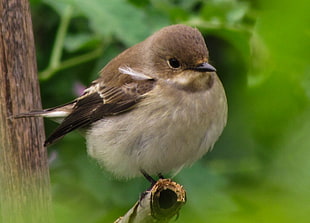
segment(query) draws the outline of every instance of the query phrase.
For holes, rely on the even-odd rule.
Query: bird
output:
[[[88,154],[93,158],[105,169],[110,172],[117,178],[132,178],[142,176],[152,182],[155,175],[162,178],[164,174],[176,174],[185,166],[190,166],[211,149],[222,133],[227,121],[227,113],[228,109],[225,91],[214,66],[209,63],[209,53],[203,36],[198,29],[182,24],[177,24],[165,27],[157,31],[143,41],[127,49],[114,58],[101,70],[98,78],[90,84],[78,98],[64,105],[42,110],[35,110],[14,116],[18,118],[37,116],[58,119],[62,120],[59,125],[46,140],[44,145],[49,146],[73,130],[84,129]]]

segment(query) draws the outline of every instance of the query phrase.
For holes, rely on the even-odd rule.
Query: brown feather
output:
[[[102,85],[98,87],[98,83],[94,83],[90,88],[86,89],[84,94],[76,100],[76,103],[72,111],[46,140],[44,145],[46,146],[51,144],[57,140],[61,138],[68,133],[78,128],[86,127],[95,122],[107,116],[111,116],[119,114],[129,110],[133,108],[136,103],[142,98],[144,94],[152,89],[155,83],[155,80],[148,80],[146,81],[132,81],[132,83],[125,84],[123,87],[110,87]]]

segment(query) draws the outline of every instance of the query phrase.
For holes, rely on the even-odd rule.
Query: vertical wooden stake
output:
[[[13,115],[37,108],[41,108],[39,87],[37,77],[36,60],[31,17],[29,8],[29,4],[27,0],[0,0],[0,203],[1,215],[0,222],[9,223],[46,223],[51,221],[50,216],[51,202],[49,176],[46,150],[43,146],[44,134],[43,122],[42,119],[21,119],[15,120],[9,118]]]

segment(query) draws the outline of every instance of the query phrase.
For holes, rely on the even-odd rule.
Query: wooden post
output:
[[[50,212],[51,202],[49,176],[46,150],[43,146],[44,135],[43,120],[38,118],[20,119],[15,120],[10,117],[19,113],[41,108],[39,87],[37,77],[36,60],[31,17],[29,8],[29,4],[27,0],[0,0],[0,203],[1,215],[0,222],[9,223],[35,223],[50,222]]]

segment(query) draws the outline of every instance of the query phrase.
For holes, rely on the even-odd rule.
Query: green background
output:
[[[309,222],[310,198],[310,110],[309,102],[310,92],[310,30],[309,1],[267,0],[240,1],[234,0],[86,0],[30,0],[31,4],[36,45],[43,107],[47,108],[68,102],[81,93],[81,88],[90,84],[97,76],[100,69],[110,60],[125,49],[141,41],[158,29],[171,24],[182,23],[199,28],[205,37],[209,50],[212,64],[216,67],[227,93],[229,108],[229,117],[227,127],[214,149],[191,167],[184,169],[173,179],[185,187],[188,197],[188,202],[181,210],[178,222],[210,222],[214,223],[233,222],[282,222]],[[74,131],[57,143],[48,148],[50,160],[51,181],[56,222],[64,223],[79,222],[95,223],[112,222],[130,208],[149,185],[147,181],[142,178],[125,181],[119,181],[99,167],[86,153],[85,139]],[[47,119],[45,132],[49,134],[58,125]]]

